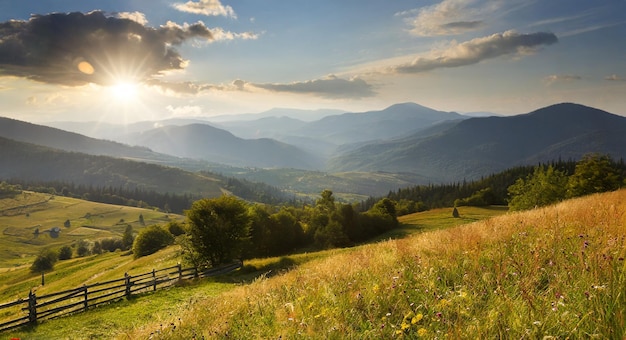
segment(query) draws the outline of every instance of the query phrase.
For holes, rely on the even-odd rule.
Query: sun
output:
[[[109,87],[112,96],[116,101],[125,102],[133,101],[137,99],[138,93],[138,84],[130,82],[126,82],[122,81],[117,83]]]

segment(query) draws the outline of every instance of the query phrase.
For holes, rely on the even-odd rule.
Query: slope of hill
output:
[[[266,138],[248,140],[236,137],[230,132],[204,124],[193,124],[182,126],[168,126],[151,130],[132,136],[131,139],[134,144],[146,146],[156,151],[181,157],[200,159],[236,166],[313,169],[319,168],[321,163],[320,159],[309,153],[288,144],[279,142],[275,140]]]
[[[46,146],[52,148],[74,152],[78,152],[95,155],[102,155],[123,158],[130,158],[166,162],[170,162],[175,161],[174,157],[156,153],[144,147],[133,147],[116,142],[101,140],[70,132],[46,126],[38,125],[8,118],[0,117],[0,136],[12,140]]]
[[[189,172],[176,168],[103,156],[94,156],[81,153],[61,151],[38,145],[20,142],[0,137],[0,153],[3,157],[3,161],[0,167],[0,179],[9,179],[16,178],[24,180],[43,181],[56,181],[69,182],[80,185],[99,187],[121,187],[126,189],[139,188],[164,193],[186,193],[211,197],[219,196],[222,192],[222,183],[218,178]]]
[[[248,261],[242,272],[234,273],[233,280],[237,283],[222,291],[215,292],[228,278],[215,282],[200,281],[172,288],[180,292],[170,299],[162,299],[169,289],[126,303],[94,309],[88,312],[46,322],[33,329],[19,330],[11,335],[25,337],[101,336],[146,339],[155,334],[164,339],[200,338],[339,338],[359,339],[424,338],[492,339],[497,338],[581,338],[622,339],[625,335],[623,314],[626,309],[625,239],[626,190],[566,201],[554,206],[509,214],[451,228],[443,227],[454,219],[449,209],[434,216],[429,212],[407,216],[402,222],[413,225],[412,235],[403,239],[393,239],[353,248]],[[241,275],[247,272],[260,273],[260,277],[248,284],[241,284]],[[102,320],[118,327],[106,327],[106,334],[100,325]],[[135,317],[132,324],[121,322],[129,315]],[[137,312],[143,306],[150,307],[151,313]],[[434,223],[445,229],[433,231],[430,226]],[[201,286],[206,288],[202,295],[195,294]],[[269,277],[269,268],[278,275]]]
[[[346,153],[331,160],[329,164],[330,171],[370,171],[413,172],[429,178],[436,182],[457,181],[461,179],[475,179],[513,166],[546,162],[560,158],[565,159],[578,159],[586,153],[596,152],[608,154],[617,159],[626,157],[626,118],[581,105],[565,103],[543,108],[527,114],[508,117],[471,118],[460,122],[437,134],[419,133],[403,139],[366,145],[354,151]]]
[[[136,232],[147,225],[168,223],[170,219],[183,220],[183,216],[172,214],[167,214],[153,210],[91,202],[72,198],[24,191],[23,193],[7,198],[0,199],[0,228],[3,232],[0,236],[0,268],[6,268],[23,265],[30,265],[38,252],[42,249],[51,247],[58,248],[64,245],[71,245],[82,240],[91,242],[102,239],[116,237],[121,237],[127,225],[131,225]],[[59,226],[60,230],[55,236],[47,231]],[[144,223],[140,223],[140,214]],[[69,220],[69,225],[64,224]],[[35,230],[39,231],[36,235]]]

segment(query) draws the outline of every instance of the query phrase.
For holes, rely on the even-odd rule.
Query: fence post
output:
[[[125,295],[127,298],[130,297],[131,293],[131,276],[127,273],[125,273]]]
[[[84,310],[86,311],[88,307],[88,289],[86,285],[84,283],[83,287],[84,293]]]
[[[30,323],[35,324],[37,323],[37,314],[36,305],[37,305],[35,292],[34,294],[32,290],[29,293],[28,301],[29,321]]]
[[[178,279],[179,281],[182,280],[182,267],[180,263],[177,264],[178,272]]]
[[[157,282],[156,278],[155,269],[152,270],[153,284],[153,291],[156,291],[157,287],[155,286],[157,286]]]

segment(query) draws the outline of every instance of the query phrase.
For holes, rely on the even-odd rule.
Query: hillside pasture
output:
[[[128,225],[132,226],[135,233],[147,225],[168,223],[170,219],[183,220],[182,215],[168,214],[154,210],[92,202],[66,197],[25,191],[15,197],[0,199],[0,261],[0,268],[30,265],[38,252],[42,249],[47,247],[58,248],[64,245],[74,245],[79,241],[84,240],[90,242],[112,237],[120,237]],[[143,216],[144,224],[140,223],[140,215]],[[69,227],[64,225],[69,220]]]
[[[142,325],[133,332],[119,335],[122,339],[147,338],[164,323],[178,326],[163,331],[158,338],[173,339],[198,337],[213,338],[351,338],[367,339],[414,338],[459,338],[466,339],[521,338],[598,338],[623,339],[626,328],[626,189],[616,192],[590,196],[522,213],[512,213],[464,225],[416,234],[410,237],[376,243],[308,262],[278,276],[258,279],[251,284],[235,288],[217,296],[198,301],[169,319]]]

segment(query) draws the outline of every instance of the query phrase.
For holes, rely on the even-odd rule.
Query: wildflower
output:
[[[428,334],[428,330],[424,328],[421,328],[417,331],[417,335],[420,337],[424,337]]]
[[[418,323],[419,322],[423,319],[423,315],[422,313],[418,313],[418,314],[414,316],[411,320],[411,324],[413,324],[413,325]]]
[[[401,330],[403,331],[407,330],[411,327],[409,323],[408,325],[406,322],[403,322],[401,325]]]

